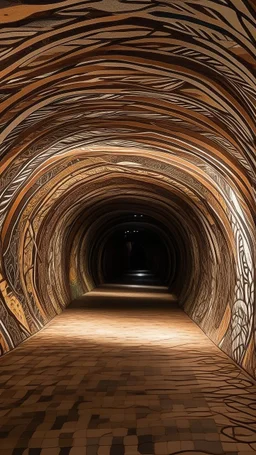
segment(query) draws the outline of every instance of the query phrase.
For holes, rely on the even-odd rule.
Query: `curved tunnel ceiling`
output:
[[[0,202],[1,246],[0,283],[2,295],[0,336],[1,352],[6,352],[36,331],[68,304],[71,298],[92,289],[95,283],[87,268],[82,269],[80,251],[88,252],[91,242],[96,242],[99,228],[112,223],[133,208],[159,221],[176,240],[179,250],[181,269],[176,284],[176,291],[185,310],[222,349],[251,374],[255,376],[255,305],[254,288],[255,232],[254,220],[255,212],[255,3],[251,0],[185,1],[123,0],[41,2],[5,1],[0,9],[1,126],[0,143],[1,171],[1,198]]]

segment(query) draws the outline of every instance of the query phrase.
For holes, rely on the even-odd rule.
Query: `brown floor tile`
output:
[[[171,303],[169,307],[158,306],[147,308],[107,308],[103,307],[70,308],[51,322],[46,328],[0,360],[0,455],[13,455],[13,449],[19,449],[16,454],[29,455],[167,455],[177,453],[198,453],[246,455],[256,452],[256,413],[254,404],[256,400],[256,384],[209,340],[199,328],[179,309]]]

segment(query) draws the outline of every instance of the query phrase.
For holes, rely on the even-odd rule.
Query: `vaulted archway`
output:
[[[166,233],[176,244],[181,269],[188,271],[176,276],[175,290],[185,311],[199,324],[215,343],[251,374],[255,375],[255,302],[254,291],[255,247],[255,6],[253,1],[146,1],[92,1],[76,0],[44,3],[12,0],[0,8],[1,120],[1,202],[0,206],[1,226],[1,353],[7,352],[41,328],[68,305],[71,299],[93,288],[95,284],[95,273],[80,265],[84,258],[90,264],[90,248],[102,226],[111,228],[111,223],[133,207],[166,228]]]

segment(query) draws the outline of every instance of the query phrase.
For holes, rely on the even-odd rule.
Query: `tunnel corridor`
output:
[[[256,451],[255,261],[256,113],[255,69],[256,65],[256,9],[254,0],[65,0],[48,2],[36,0],[1,0],[0,5],[0,455],[132,455],[215,454],[246,455]]]
[[[109,235],[105,234],[106,240],[101,247],[102,255],[97,254],[97,248],[94,249],[94,261],[102,271],[102,283],[129,284],[152,284],[165,285],[169,284],[170,287],[174,277],[177,273],[176,266],[177,268],[176,253],[173,244],[164,232],[164,226],[160,227],[153,218],[139,214],[127,214],[127,216],[122,218],[122,222],[114,226]],[[102,238],[99,243],[102,244]]]

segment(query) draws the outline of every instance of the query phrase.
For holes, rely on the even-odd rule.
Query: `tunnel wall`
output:
[[[87,252],[90,222],[94,222],[98,201],[105,198],[106,212],[110,200],[127,191],[133,200],[139,192],[144,198],[144,209],[154,198],[170,226],[176,215],[181,232],[186,228],[182,249],[191,253],[191,277],[187,274],[177,280],[176,289],[182,306],[215,343],[251,374],[255,376],[255,304],[254,287],[255,255],[255,95],[255,4],[251,0],[202,2],[190,0],[167,2],[149,1],[127,2],[117,0],[113,2],[56,2],[51,5],[11,5],[0,9],[0,62],[1,66],[0,131],[1,180],[0,189],[0,336],[1,354],[9,351],[38,330],[66,307],[72,297],[92,289],[95,284],[89,268],[81,267],[80,246]],[[86,225],[86,236],[82,239],[82,217]]]
[[[255,376],[255,302],[254,285],[255,281],[253,252],[254,248],[253,239],[248,230],[248,222],[236,203],[227,210],[233,235],[230,235],[231,245],[224,241],[213,227],[212,234],[215,241],[207,246],[211,253],[207,255],[202,255],[203,247],[198,250],[198,268],[201,269],[200,279],[204,283],[196,297],[188,298],[184,303],[184,309],[188,314],[220,348],[251,374]],[[254,221],[250,220],[252,230]]]

